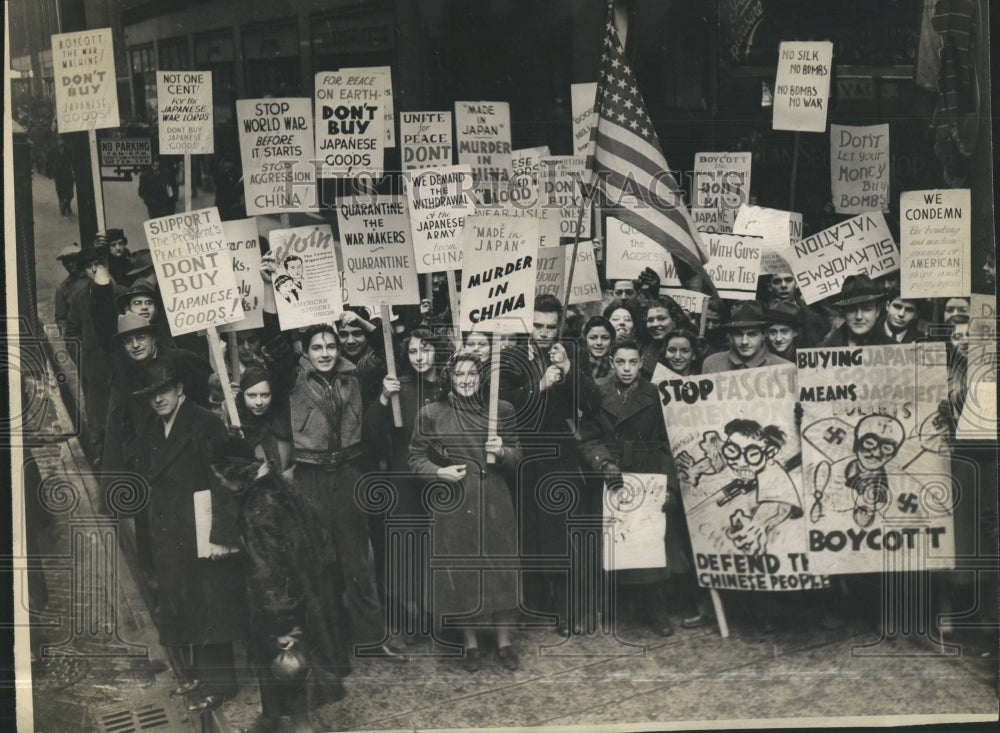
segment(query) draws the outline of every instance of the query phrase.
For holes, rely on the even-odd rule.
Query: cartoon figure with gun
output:
[[[718,474],[727,468],[735,477],[722,487],[715,504],[721,507],[744,495],[752,495],[754,503],[749,512],[740,507],[731,513],[725,534],[740,551],[755,556],[766,554],[768,542],[776,528],[785,521],[803,516],[799,494],[787,471],[791,467],[782,465],[775,458],[787,441],[784,431],[775,425],[762,426],[759,422],[749,419],[734,419],[725,425],[726,440],[722,441],[716,431],[707,431],[699,445],[705,456],[696,462],[685,452],[678,456],[677,462],[681,479],[696,487],[702,476]]]

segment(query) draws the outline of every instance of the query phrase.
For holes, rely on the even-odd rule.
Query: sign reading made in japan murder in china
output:
[[[236,105],[247,215],[317,211],[311,100],[306,98],[263,99],[237,100]]]
[[[475,211],[475,203],[470,194],[472,187],[472,175],[470,166],[450,166],[445,168],[422,170],[413,174],[406,189],[413,246],[417,273],[421,274],[462,269],[462,244],[466,218]]]
[[[733,223],[740,206],[749,202],[751,163],[751,152],[701,152],[695,154],[694,178],[692,188],[694,200],[691,211],[693,220],[700,231],[728,233],[733,232]]]
[[[335,320],[342,311],[342,291],[334,238],[329,225],[324,224],[280,230],[272,230],[268,236],[276,267],[272,280],[279,321],[282,331]]]
[[[159,128],[159,150],[161,154],[212,154],[214,150],[212,75],[210,71],[157,71],[157,101]]]
[[[341,72],[321,72],[315,75],[315,149],[317,158],[321,163],[319,176],[329,178],[344,178],[362,175],[381,177],[383,163],[385,135],[384,130],[384,115],[381,102],[383,84],[382,73],[345,70]]]
[[[459,101],[455,104],[456,139],[459,163],[471,165],[478,190],[491,191],[505,187],[511,175],[511,133],[509,104],[505,102],[483,102]]]
[[[826,128],[833,49],[832,42],[821,41],[817,42],[782,42],[780,46],[773,102],[773,129],[812,132],[823,132]]]
[[[448,111],[428,111],[424,112],[400,112],[400,135],[402,155],[402,166],[404,171],[426,168],[448,167],[452,162],[452,113]]]
[[[948,451],[948,425],[938,415],[939,404],[948,399],[945,343],[925,343],[908,345],[799,350],[797,354],[806,507],[811,565],[820,573],[840,574],[949,567],[954,555],[951,466]]]
[[[234,271],[232,257],[217,209],[213,207],[149,220],[143,224],[171,334],[176,336],[241,320],[244,314]]]
[[[842,222],[792,245],[788,261],[807,305],[839,293],[846,276],[865,273],[874,279],[900,268],[899,252],[881,212],[869,212]]]
[[[888,124],[855,127],[831,124],[831,185],[833,202],[836,212],[842,214],[857,214],[869,211],[889,212],[890,154]]]
[[[337,211],[346,286],[349,304],[378,308],[381,304],[396,305],[416,305],[420,301],[413,251],[410,238],[410,224],[405,201],[402,197],[359,198],[345,197],[338,204]]]
[[[500,207],[479,210],[467,219],[464,243],[459,327],[463,330],[489,331],[505,333],[530,333],[534,306],[538,244],[538,220],[533,217],[519,216]]]
[[[900,275],[902,296],[907,298],[968,297],[971,289],[970,245],[971,231],[970,189],[949,189],[905,192],[900,196],[900,241],[904,262]]]
[[[742,235],[705,233],[703,238],[707,243],[710,257],[704,268],[718,290],[719,297],[727,299],[744,300],[751,300],[755,298],[760,267],[760,240]]]
[[[64,133],[120,126],[117,95],[117,86],[111,28],[105,28],[71,33],[52,35],[52,61],[55,90],[58,131]]]
[[[672,453],[675,458],[699,584],[703,587],[742,590],[794,590],[825,587],[829,580],[817,574],[807,550],[807,535],[804,517],[800,441],[795,419],[796,367],[790,364],[691,377],[667,377],[657,383]]]
[[[236,278],[236,285],[244,313],[243,319],[220,328],[222,332],[259,328],[263,328],[263,312],[264,284],[260,274],[261,264],[261,256],[256,218],[252,218],[222,222],[224,234],[232,256],[233,268]]]

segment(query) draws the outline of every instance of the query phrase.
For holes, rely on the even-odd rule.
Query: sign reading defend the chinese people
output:
[[[159,137],[159,153],[164,154],[210,154],[214,152],[214,140],[212,82],[211,71],[157,71],[157,110]]]
[[[773,99],[773,111],[772,128],[776,130],[823,132],[826,126],[832,65],[833,43],[826,41],[807,42],[781,42],[780,47]]]
[[[52,36],[51,47],[58,129],[62,133],[100,129],[120,126],[112,36],[111,28],[102,28]]]

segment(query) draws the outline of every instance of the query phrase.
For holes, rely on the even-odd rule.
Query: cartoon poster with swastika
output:
[[[699,585],[703,587],[732,590],[796,590],[827,587],[829,580],[815,572],[806,550],[800,443],[795,418],[796,368],[791,364],[683,378],[664,370],[653,376],[658,388],[671,449],[675,459]]]
[[[953,502],[954,494],[947,435],[948,390],[945,343],[919,343],[906,345],[798,350],[797,358],[805,496],[805,518],[808,529],[810,563],[816,571],[832,575],[854,573],[954,568]]]

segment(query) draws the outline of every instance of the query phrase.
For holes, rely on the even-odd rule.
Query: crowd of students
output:
[[[355,655],[405,662],[408,646],[428,637],[455,642],[457,664],[474,673],[486,660],[482,642],[496,643],[496,661],[507,670],[520,669],[515,632],[528,618],[565,635],[594,633],[600,624],[640,624],[661,637],[675,633],[671,609],[683,609],[680,625],[688,629],[715,623],[705,592],[697,588],[683,507],[658,395],[650,380],[658,367],[686,376],[786,363],[806,347],[911,343],[924,337],[947,340],[954,412],[962,406],[969,302],[956,297],[943,304],[943,321],[934,328],[931,303],[901,298],[896,281],[850,276],[839,295],[820,305],[805,304],[789,271],[763,276],[758,300],[733,302],[709,299],[702,314],[686,312],[661,290],[655,272],[609,283],[600,308],[566,308],[551,295],[538,295],[525,334],[493,341],[489,334],[454,330],[443,278],[436,278],[421,307],[397,309],[392,323],[382,323],[363,308],[347,307],[338,322],[281,332],[273,307],[265,305],[264,328],[236,333],[238,372],[226,376],[236,394],[239,428],[225,410],[221,378],[211,372],[205,337],[170,335],[148,250],[130,254],[123,231],[111,229],[90,246],[59,252],[68,275],[56,292],[56,318],[65,339],[77,339],[88,441],[105,489],[124,475],[137,474],[148,487],[148,503],[134,518],[139,565],[157,603],[155,613],[162,643],[177,648],[188,676],[177,692],[189,697],[192,712],[212,709],[237,690],[232,642],[246,638],[260,683],[263,730],[287,714],[301,723],[308,707],[340,699]],[[666,567],[593,575],[597,603],[582,604],[560,557],[582,558],[588,547],[569,531],[571,517],[601,517],[605,491],[623,491],[622,472],[659,473],[668,476]],[[199,554],[193,492],[210,489],[212,507],[208,557]],[[428,544],[388,541],[400,527],[430,527]],[[383,329],[390,329],[397,374],[388,374]],[[261,276],[269,283],[277,268],[266,254]],[[490,390],[499,394],[495,419],[490,416]],[[499,371],[490,368],[497,347]]]

